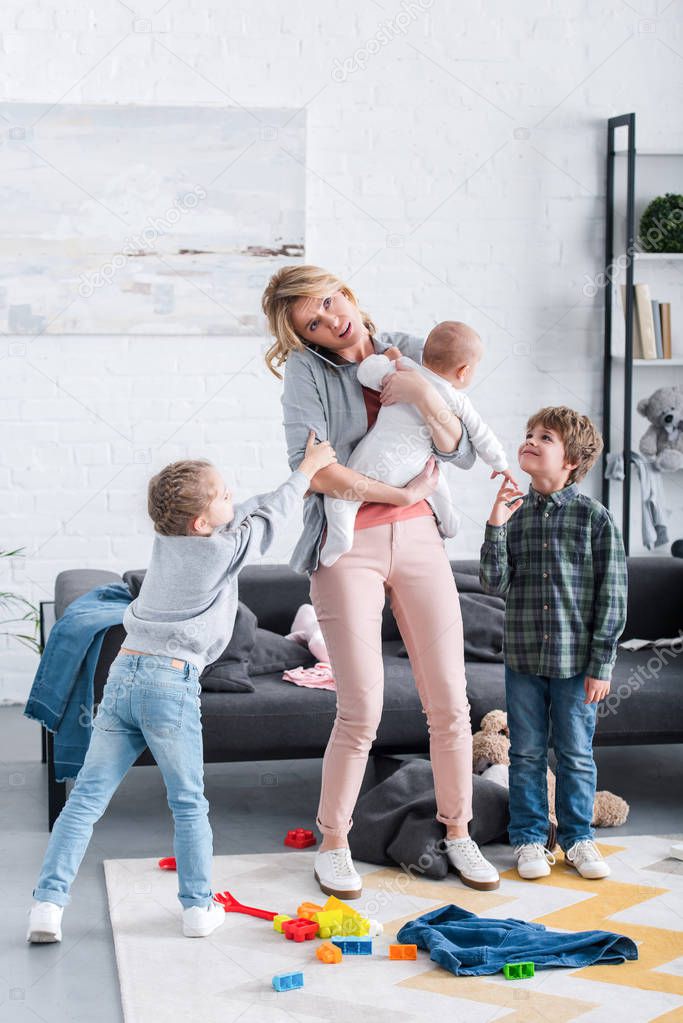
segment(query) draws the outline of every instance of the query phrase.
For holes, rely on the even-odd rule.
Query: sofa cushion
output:
[[[206,666],[200,677],[202,689],[211,692],[254,692],[254,687],[249,676],[249,663],[257,635],[257,618],[250,609],[238,602],[234,626],[230,641],[217,660]]]

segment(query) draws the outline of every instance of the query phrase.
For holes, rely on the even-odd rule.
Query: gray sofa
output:
[[[253,693],[202,692],[205,762],[256,761],[322,757],[335,717],[335,693],[298,687],[274,675],[258,676]],[[652,649],[634,653],[619,651],[610,702],[600,708],[595,745],[670,743],[683,741],[683,656],[656,656]],[[387,601],[382,629],[385,682],[384,712],[372,753],[387,754],[428,753],[428,734],[408,660],[397,655],[402,642]],[[683,632],[683,559],[659,557],[629,558],[629,591],[628,620],[623,638],[676,636]],[[297,606],[309,601],[309,579],[282,565],[248,567],[240,574],[240,599],[255,612],[260,626],[284,635],[288,632]],[[482,717],[493,708],[505,708],[503,663],[468,660],[466,666],[473,729],[477,730]],[[58,619],[70,602],[94,587],[123,580],[113,572],[93,570],[73,570],[60,573],[55,586],[55,615]],[[110,664],[126,637],[122,626],[107,631],[96,671],[94,700],[99,703]],[[46,754],[49,771],[49,828],[65,802],[66,785],[55,782],[51,762],[51,741],[47,735]],[[454,571],[478,575],[478,561],[452,561]],[[136,762],[141,765],[154,763],[148,750]]]

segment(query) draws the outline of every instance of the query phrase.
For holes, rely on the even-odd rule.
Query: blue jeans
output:
[[[208,804],[203,791],[203,751],[198,668],[186,662],[183,668],[172,667],[172,657],[119,654],[112,663],[95,720],[89,749],[66,804],[54,826],[33,898],[66,906],[70,900],[69,891],[87,849],[95,822],[102,816],[119,784],[147,745],[162,773],[175,826],[174,852],[176,857],[179,889],[178,898],[184,908],[209,905],[211,900],[212,834],[208,818]]]
[[[513,846],[530,843],[545,844],[548,830],[547,757],[549,729],[552,725],[552,743],[557,759],[555,808],[558,821],[557,841],[564,852],[576,842],[594,838],[591,826],[597,774],[592,751],[592,743],[596,721],[597,703],[585,704],[584,673],[567,678],[557,678],[516,672],[505,665],[507,717],[510,734],[509,805],[510,812],[509,839]]]

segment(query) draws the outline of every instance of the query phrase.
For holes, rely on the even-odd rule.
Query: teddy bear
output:
[[[479,732],[473,735],[473,772],[508,788],[509,744],[509,732],[506,713],[501,710],[492,710],[482,718]],[[629,806],[624,799],[607,791],[600,791],[595,794],[592,824],[597,827],[619,826],[627,821]],[[549,767],[547,773],[549,818],[552,825],[557,825],[557,818],[555,812],[555,776]]]
[[[673,472],[683,467],[683,391],[677,386],[659,388],[648,398],[638,401],[637,410],[651,423],[639,443],[640,452],[654,463],[659,470]]]

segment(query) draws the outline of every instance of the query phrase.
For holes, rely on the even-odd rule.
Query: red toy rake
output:
[[[236,900],[228,891],[218,893],[214,894],[214,900],[222,905],[226,912],[237,912],[272,921],[278,913],[243,905]]]

